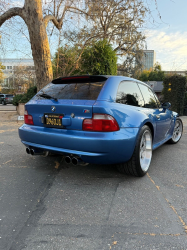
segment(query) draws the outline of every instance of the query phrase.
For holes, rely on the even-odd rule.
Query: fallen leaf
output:
[[[58,169],[60,165],[61,164],[57,161],[55,161],[55,165],[56,163],[55,168],[56,169]]]

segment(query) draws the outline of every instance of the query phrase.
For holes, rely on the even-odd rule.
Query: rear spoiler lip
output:
[[[58,84],[69,83],[69,84],[74,83],[82,83],[93,82],[97,82],[106,81],[109,77],[110,76],[102,75],[76,75],[78,76],[62,77],[52,80],[53,85],[54,84]]]

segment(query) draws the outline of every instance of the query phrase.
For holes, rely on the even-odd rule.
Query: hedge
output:
[[[179,115],[183,115],[184,103],[185,99],[186,83],[186,77],[179,75],[175,75],[171,76],[166,76],[164,79],[163,85],[164,87],[162,93],[164,98],[164,102],[170,102],[171,104],[171,108],[172,110],[177,112]]]
[[[37,87],[35,86],[30,88],[26,91],[28,92],[24,94],[19,94],[14,97],[13,100],[13,105],[18,106],[19,103],[27,103],[35,94],[36,96],[37,91]]]

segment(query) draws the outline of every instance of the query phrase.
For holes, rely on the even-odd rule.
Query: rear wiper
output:
[[[39,96],[47,99],[55,99],[53,100],[58,101],[58,99],[47,94],[43,93],[44,94],[39,94]]]

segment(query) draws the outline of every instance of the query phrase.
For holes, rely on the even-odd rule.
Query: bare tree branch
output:
[[[47,26],[50,20],[51,21],[52,21],[56,28],[60,30],[62,27],[64,17],[66,12],[69,7],[65,6],[61,17],[62,18],[58,19],[54,16],[52,15],[48,15],[44,17],[44,21],[46,28]]]
[[[12,8],[10,9],[0,16],[0,28],[1,26],[4,22],[12,17],[17,16],[19,16],[23,18],[24,20],[24,17],[23,8],[15,7],[16,8]]]

